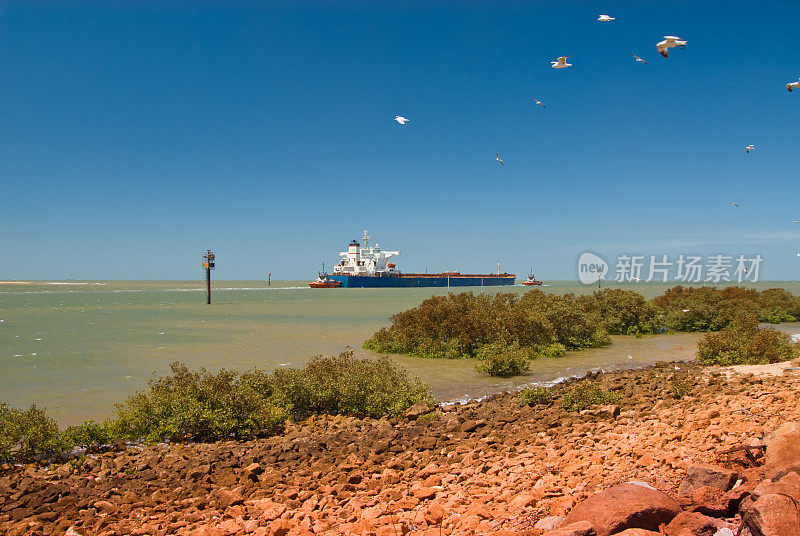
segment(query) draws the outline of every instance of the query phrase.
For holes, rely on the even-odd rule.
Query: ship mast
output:
[[[364,230],[363,236],[363,240],[364,248],[367,248],[368,246],[368,242],[371,238],[372,237],[368,235],[368,231],[366,230]]]

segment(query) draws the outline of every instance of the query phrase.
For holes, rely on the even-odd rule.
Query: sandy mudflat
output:
[[[37,285],[102,285],[106,283],[88,282],[84,282],[72,281],[68,282],[58,281],[0,281],[0,285],[14,286]]]
[[[800,373],[800,370],[794,370],[800,367],[796,367],[789,361],[776,363],[759,365],[737,365],[726,367],[712,367],[707,370],[722,373],[729,377],[735,374],[752,374],[763,377],[774,376],[779,376],[783,374],[795,374]]]

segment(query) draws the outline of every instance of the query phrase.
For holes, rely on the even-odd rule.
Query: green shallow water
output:
[[[300,366],[316,354],[336,354],[351,345],[362,356],[375,354],[360,348],[362,342],[387,322],[392,314],[415,306],[426,297],[448,293],[446,289],[310,289],[305,281],[278,281],[268,288],[265,281],[214,281],[213,305],[205,305],[203,283],[184,281],[98,281],[42,283],[0,286],[0,401],[22,408],[33,403],[44,407],[63,424],[108,417],[115,403],[145,386],[149,378],[169,372],[169,362],[180,361],[194,367],[247,369],[255,367],[270,370],[282,366]],[[569,353],[565,358],[536,360],[529,375],[505,380],[476,374],[473,360],[434,360],[395,356],[401,364],[430,385],[437,400],[445,401],[484,396],[532,382],[548,382],[593,370],[643,366],[662,360],[692,359],[698,335],[682,334],[665,336],[617,337],[611,347]],[[552,282],[541,290],[557,293],[590,293],[596,289],[573,282]],[[672,285],[662,284],[625,285],[653,298]],[[768,282],[748,285],[761,289],[779,286],[800,294],[800,284],[792,282]],[[519,286],[484,290],[523,293],[529,289]],[[800,324],[785,324],[780,329],[793,333],[800,332]]]

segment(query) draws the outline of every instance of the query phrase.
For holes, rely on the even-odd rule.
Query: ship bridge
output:
[[[356,240],[351,241],[347,251],[339,252],[339,256],[343,258],[334,268],[333,273],[341,275],[356,275],[379,276],[394,275],[399,273],[394,263],[389,263],[388,259],[400,255],[400,251],[383,251],[377,243],[373,246],[369,246],[370,237],[366,229],[363,235],[363,246]]]

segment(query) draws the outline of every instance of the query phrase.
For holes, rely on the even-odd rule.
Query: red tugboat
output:
[[[527,277],[527,278],[523,283],[523,285],[528,286],[540,286],[542,285],[542,281],[536,279],[533,273],[531,272]]]
[[[317,280],[309,283],[310,288],[337,288],[342,287],[342,282],[330,279],[329,274],[325,273],[324,262],[323,264],[322,271],[318,275]]]

